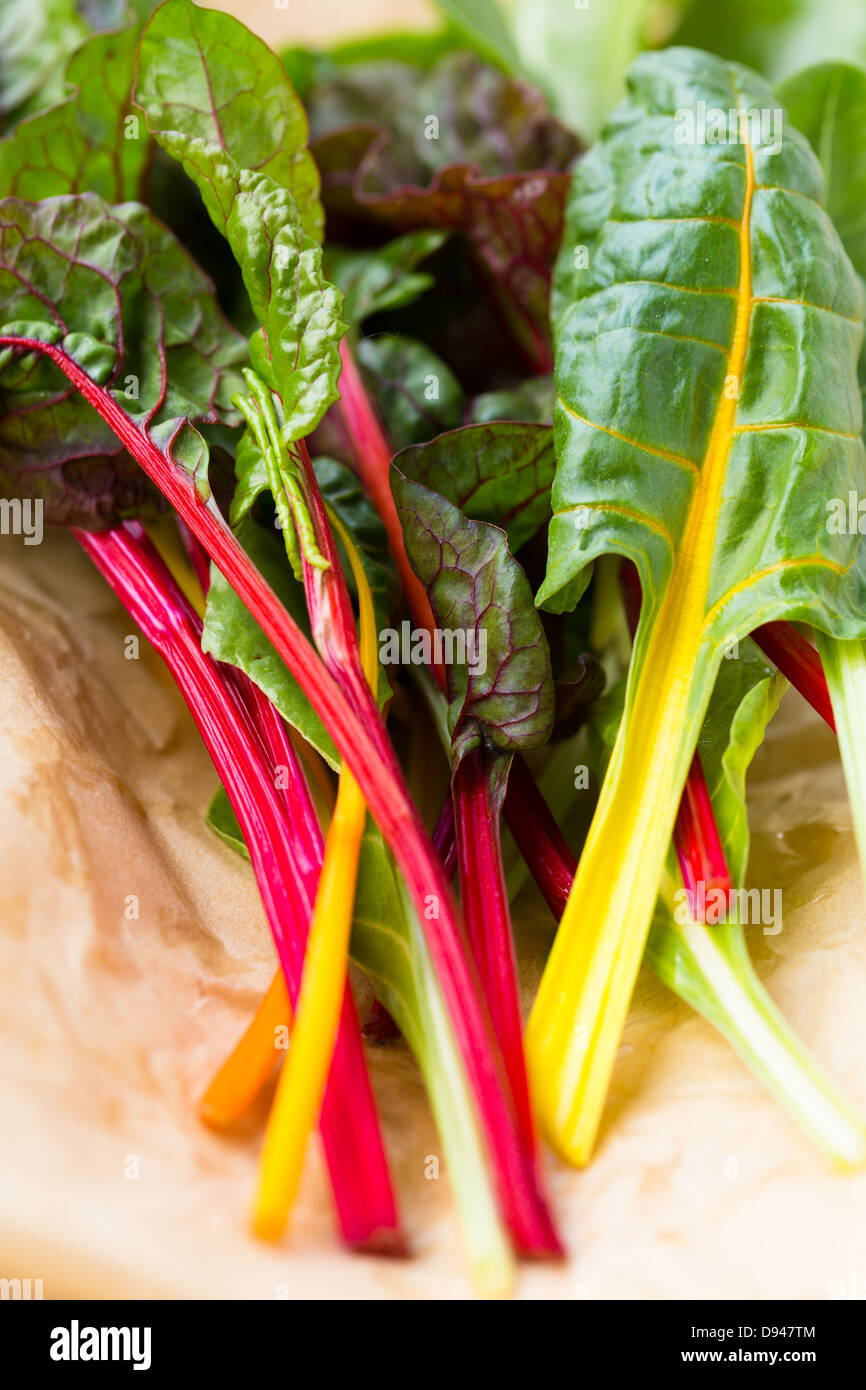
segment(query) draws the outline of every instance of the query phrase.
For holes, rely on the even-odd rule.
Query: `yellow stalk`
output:
[[[357,783],[344,762],[341,770],[334,813],[326,840],[323,864],[307,946],[302,980],[288,1054],[282,1070],[263,1145],[252,1221],[257,1236],[274,1240],[282,1236],[299,1186],[308,1137],[318,1118],[337,1033],[344,990],[358,866],[367,808]],[[378,650],[372,598],[357,552],[344,528],[332,517],[350,559],[359,595],[361,660],[367,681],[374,687],[378,673]]]
[[[277,1043],[290,1022],[291,1009],[282,971],[278,970],[242,1038],[210,1083],[199,1105],[199,1117],[212,1128],[221,1129],[229,1128],[241,1118],[252,1103],[267,1080],[277,1059]]]
[[[630,684],[626,708],[595,815],[527,1029],[526,1044],[534,1100],[544,1132],[561,1156],[578,1166],[588,1161],[595,1141],[617,1049],[642,955],[680,796],[718,660],[706,638],[706,611],[712,555],[736,414],[738,391],[724,390],[720,396],[707,449],[672,572],[643,651],[635,650],[637,678]],[[750,216],[754,182],[752,152],[746,140],[746,186],[739,230],[740,272],[735,323],[728,365],[728,381],[741,382],[745,362],[752,302],[750,242]]]

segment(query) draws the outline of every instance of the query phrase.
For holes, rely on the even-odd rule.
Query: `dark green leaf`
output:
[[[137,203],[111,208],[95,195],[85,193],[32,204],[9,198],[0,203],[0,325],[30,320],[32,336],[61,343],[91,376],[103,384],[131,418],[164,445],[187,419],[202,423],[234,418],[229,399],[241,380],[234,367],[245,356],[245,344],[231,329],[215,304],[212,286],[166,228]],[[109,522],[116,513],[128,514],[149,494],[141,473],[100,418],[49,361],[42,357],[10,361],[0,376],[0,486],[8,497],[22,490],[44,501],[47,521],[87,525]],[[183,454],[188,444],[207,453],[202,439],[194,433],[180,435],[174,447],[179,460],[199,467],[203,457]]]
[[[505,533],[495,526],[467,519],[457,507],[438,494],[406,477],[392,464],[392,486],[411,564],[427,592],[439,631],[463,638],[443,660],[448,691],[453,767],[466,753],[484,741],[505,751],[538,746],[548,738],[554,718],[554,691],[547,643],[525,574],[509,551]]]
[[[552,424],[555,390],[552,376],[532,377],[517,387],[483,393],[475,397],[471,405],[470,416],[472,423],[488,423],[496,421],[528,422],[547,425]]]
[[[441,495],[472,519],[498,525],[507,532],[510,549],[516,553],[546,522],[551,514],[549,497],[555,469],[552,431],[547,426],[497,423],[462,427],[426,443],[402,451],[394,462],[408,478]]]
[[[434,283],[429,273],[415,269],[419,263],[439,249],[446,239],[447,234],[429,229],[406,234],[372,250],[351,250],[337,246],[326,248],[324,268],[327,275],[339,288],[344,297],[343,312],[349,323],[357,327],[363,320],[371,315],[411,304]]]

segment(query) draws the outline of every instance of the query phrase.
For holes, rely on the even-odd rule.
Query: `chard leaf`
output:
[[[730,0],[722,12],[713,5],[692,4],[686,10],[681,24],[672,37],[674,42],[704,48],[753,67],[772,80],[781,78],[812,62],[855,59],[866,61],[866,11],[859,0],[835,0],[831,6],[819,0]]]
[[[338,395],[339,341],[346,327],[340,320],[341,295],[321,274],[316,170],[306,149],[306,118],[277,58],[241,25],[221,13],[200,10],[186,0],[166,0],[143,35],[135,97],[146,113],[150,132],[167,153],[179,161],[200,192],[212,222],[227,240],[240,269],[254,315],[261,327],[249,343],[252,368],[281,399],[284,418],[283,441],[287,446],[311,432]],[[175,64],[166,77],[162,47],[172,50]]]
[[[459,382],[443,361],[422,342],[403,336],[382,334],[360,340],[357,349],[357,357],[364,378],[374,396],[392,445],[396,449],[427,440],[458,425],[462,418],[464,398]]]
[[[242,381],[234,366],[245,357],[245,344],[222,317],[210,283],[169,231],[142,206],[132,203],[110,207],[93,193],[53,198],[34,205],[10,198],[0,202],[0,326],[27,324],[27,336],[61,344],[92,378],[104,385],[129,417],[164,447],[171,440],[173,453],[205,482],[206,447],[201,436],[184,424],[234,420],[229,398]],[[8,497],[20,493],[43,500],[46,522],[97,526],[134,512],[154,495],[143,474],[95,412],[47,358],[30,356],[10,360],[0,372],[0,487]]]
[[[548,739],[554,718],[554,690],[547,643],[524,572],[509,551],[505,533],[493,525],[468,519],[446,498],[409,479],[392,465],[392,487],[411,565],[427,592],[439,630],[463,635],[468,660],[450,659],[444,662],[449,702],[448,719],[454,769],[465,754],[485,743],[506,752],[538,746]]]
[[[344,297],[343,312],[349,323],[356,327],[366,318],[373,314],[408,306],[433,285],[433,275],[417,269],[418,264],[439,249],[447,238],[447,233],[431,230],[421,230],[400,236],[373,250],[352,250],[337,246],[328,247],[325,254],[325,270],[327,275],[340,289]]]
[[[417,71],[396,63],[367,63],[343,70],[311,95],[310,112],[316,158],[322,171],[325,206],[337,214],[405,229],[431,227],[461,230],[501,300],[516,336],[534,361],[546,362],[550,268],[560,239],[567,180],[565,173],[580,148],[576,139],[550,116],[538,92],[485,66],[468,54],[448,55],[420,80]]]
[[[475,397],[471,405],[470,422],[482,424],[498,421],[511,421],[551,425],[555,395],[553,376],[535,376],[513,388],[484,392]]]
[[[463,427],[401,452],[394,463],[406,477],[442,496],[472,519],[500,526],[507,533],[510,550],[515,553],[550,519],[550,491],[555,469],[555,461],[552,432],[548,426],[493,423]]]
[[[747,70],[687,49],[640,57],[630,72],[628,99],[609,122],[601,141],[575,172],[559,274],[555,324],[557,465],[547,575],[537,600],[560,612],[572,606],[587,582],[589,561],[611,551],[635,560],[644,595],[622,724],[590,833],[530,1023],[528,1038],[543,1123],[562,1154],[586,1162],[594,1139],[683,785],[725,644],[772,618],[797,617],[844,638],[863,633],[866,589],[860,536],[829,533],[826,501],[866,482],[856,366],[862,332],[863,288],[822,205],[822,173],[804,138],[787,122],[780,151],[743,122],[726,144],[690,142],[682,113],[707,108],[773,110],[773,93]],[[577,246],[587,247],[588,269],[574,268]]]
[[[158,9],[142,35],[135,99],[145,109],[151,130],[171,155],[182,160],[186,143],[195,141],[221,149],[241,169],[255,170],[289,191],[293,196],[304,232],[321,240],[323,224],[317,168],[307,149],[308,128],[305,112],[278,57],[239,21],[218,11],[199,8],[188,0],[167,0]]]
[[[0,117],[3,129],[8,127],[10,117],[20,118],[43,105],[59,99],[63,96],[62,74],[65,60],[87,36],[87,29],[79,14],[75,0],[6,0],[0,10]]]
[[[513,22],[524,66],[550,97],[554,107],[568,124],[591,138],[596,138],[603,120],[623,94],[626,70],[643,45],[643,35],[653,0],[622,0],[616,4],[563,5],[560,0],[516,0]]]
[[[482,57],[508,71],[518,71],[522,63],[511,29],[496,0],[435,0],[437,7],[456,29]]]
[[[866,140],[866,69],[846,63],[825,63],[808,68],[785,81],[777,89],[778,98],[784,103],[791,120],[809,141],[821,163],[825,178],[826,208],[860,277],[866,277]]]
[[[148,140],[132,126],[127,127],[137,48],[137,32],[131,24],[119,32],[95,35],[75,52],[66,67],[66,82],[73,90],[65,100],[19,123],[13,134],[0,142],[0,196],[13,195],[33,201],[54,195],[91,191],[111,202],[125,202],[138,196],[148,154]]]

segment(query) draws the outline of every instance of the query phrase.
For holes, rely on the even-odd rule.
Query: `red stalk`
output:
[[[478,747],[462,756],[452,780],[462,905],[474,957],[503,1056],[524,1144],[530,1154],[537,1150],[537,1136],[532,1112],[523,1045],[523,1026],[519,1000],[517,963],[501,857],[500,822],[504,789],[490,755]]]
[[[47,355],[96,410],[163,493],[249,609],[317,711],[342,756],[346,758],[368,804],[403,873],[427,940],[439,979],[494,1164],[499,1198],[517,1248],[529,1252],[543,1244],[544,1206],[523,1153],[514,1117],[502,1084],[500,1066],[474,978],[465,954],[449,887],[391,752],[377,710],[369,726],[361,719],[238,542],[214,505],[203,502],[188,473],[161,452],[124,412],[61,348],[32,339],[3,335],[0,344]],[[382,758],[382,743],[390,750],[388,758]]]
[[[724,851],[719,835],[699,753],[695,751],[676,818],[673,838],[684,886],[692,904],[698,903],[697,886],[703,882],[705,893],[717,888],[727,893],[732,885]],[[620,576],[627,621],[633,638],[637,627],[642,599],[640,580],[634,563],[623,559],[620,569]]]
[[[106,534],[75,531],[78,540],[172,672],[206,744],[241,825],[293,1005],[298,995],[306,939],[321,859],[314,865],[309,855],[309,845],[321,837],[308,794],[306,806],[300,798],[290,822],[252,719],[235,681],[226,679],[226,670],[200,650],[201,623],[138,523],[128,523]],[[351,994],[346,988],[341,1023],[320,1123],[340,1224],[347,1244],[383,1253],[399,1253],[403,1245],[390,1179]],[[306,787],[292,755],[291,763],[298,781]]]
[[[828,689],[818,653],[791,623],[776,621],[760,626],[751,633],[751,637],[772,662],[834,731],[836,727]]]

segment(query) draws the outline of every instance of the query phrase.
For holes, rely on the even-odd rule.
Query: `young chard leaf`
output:
[[[511,552],[517,552],[550,518],[550,492],[556,465],[552,432],[549,426],[498,422],[468,426],[445,433],[427,443],[404,449],[395,459],[395,466],[408,478],[443,496],[473,519],[498,525],[507,533]]]
[[[307,116],[278,57],[239,21],[219,11],[203,9],[187,0],[167,0],[158,9],[142,35],[135,97],[147,114],[149,127],[170,154],[181,159],[186,142],[196,141],[219,148],[242,169],[256,170],[292,193],[304,231],[320,241],[323,228],[318,171],[307,149]]]
[[[371,250],[352,250],[339,246],[331,246],[325,250],[325,271],[328,278],[338,286],[344,297],[343,312],[348,322],[356,328],[368,317],[373,314],[408,306],[433,285],[433,275],[418,269],[419,264],[440,249],[447,238],[447,233],[429,229],[407,233]]]
[[[629,95],[575,174],[560,267],[555,319],[558,459],[547,575],[537,600],[560,612],[572,606],[587,583],[589,561],[612,550],[637,564],[644,596],[622,724],[572,892],[530,1021],[528,1046],[542,1122],[561,1154],[584,1163],[592,1147],[685,778],[726,641],[784,614],[847,638],[863,633],[866,587],[859,535],[828,534],[826,501],[866,478],[856,366],[862,330],[863,289],[821,204],[821,171],[804,138],[787,123],[779,150],[741,119],[726,144],[690,142],[682,114],[709,108],[774,109],[773,93],[747,70],[688,49],[638,58],[629,75]],[[576,268],[574,247],[587,246],[589,269]]]
[[[148,143],[145,133],[128,124],[137,50],[137,32],[133,24],[117,32],[94,35],[74,53],[66,68],[66,82],[73,90],[65,100],[20,122],[12,135],[0,142],[0,196],[13,195],[33,201],[55,195],[91,191],[116,204],[138,197],[148,155]]]
[[[167,229],[139,204],[110,207],[94,194],[82,194],[31,204],[10,198],[0,204],[0,334],[20,328],[18,335],[59,345],[105,388],[134,424],[182,455],[185,447],[204,487],[205,442],[184,421],[203,423],[234,419],[229,397],[242,381],[235,365],[245,357],[246,344],[226,322],[216,303],[211,284]],[[3,408],[0,424],[0,486],[8,497],[25,493],[42,500],[47,522],[94,526],[132,512],[153,495],[146,480],[107,425],[48,359],[28,355],[8,362],[0,373]]]

